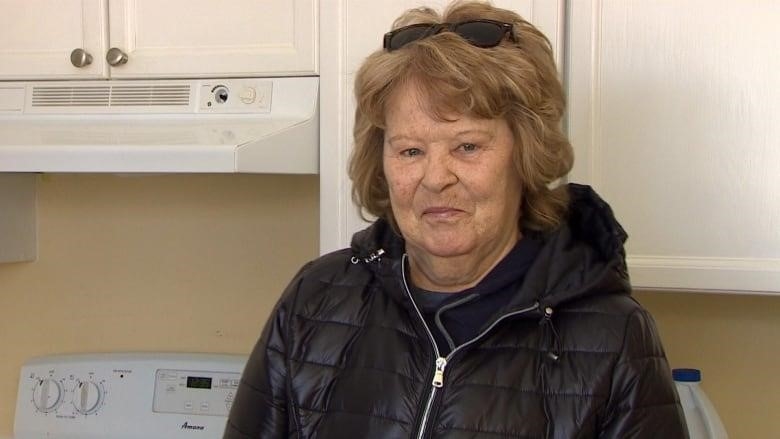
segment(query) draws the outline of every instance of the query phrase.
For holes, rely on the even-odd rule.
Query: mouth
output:
[[[463,213],[463,211],[459,209],[451,207],[441,206],[435,206],[427,208],[423,211],[423,216],[425,217],[441,219],[448,219]]]

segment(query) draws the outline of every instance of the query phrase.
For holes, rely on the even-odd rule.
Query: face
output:
[[[439,257],[477,256],[490,254],[494,249],[512,247],[518,238],[519,211],[521,196],[520,177],[513,164],[514,137],[506,121],[502,119],[478,119],[463,115],[451,115],[452,121],[437,120],[426,112],[424,99],[411,83],[396,90],[387,104],[385,136],[383,150],[383,167],[389,190],[390,201],[397,224],[406,241],[407,252]]]

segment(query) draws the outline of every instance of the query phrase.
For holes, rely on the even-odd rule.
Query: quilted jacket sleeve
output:
[[[601,430],[600,438],[664,438],[669,439],[688,438],[687,428],[671,374],[653,319],[645,310],[638,308],[629,316],[625,329],[623,348],[614,370],[613,379],[608,412]]]
[[[239,387],[226,424],[224,439],[264,439],[288,437],[288,404],[287,391],[288,369],[286,341],[286,332],[289,309],[288,305],[298,286],[298,282],[293,281],[276,306],[268,320],[243,372]]]

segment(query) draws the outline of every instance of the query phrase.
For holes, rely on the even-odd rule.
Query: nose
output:
[[[453,168],[451,158],[445,153],[429,153],[425,164],[424,173],[422,180],[422,185],[428,190],[435,192],[440,192],[453,185],[458,182],[458,177]]]

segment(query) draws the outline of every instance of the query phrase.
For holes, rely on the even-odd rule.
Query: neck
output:
[[[462,255],[441,257],[407,246],[406,250],[409,257],[410,273],[412,282],[419,288],[431,291],[444,292],[458,292],[474,286],[478,283],[509,253],[521,237],[520,232],[512,234],[499,245],[490,245]]]

